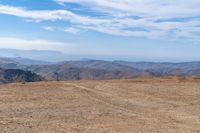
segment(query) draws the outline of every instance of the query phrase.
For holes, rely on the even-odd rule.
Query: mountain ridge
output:
[[[116,61],[93,60],[86,59],[88,60],[68,61],[64,61],[56,63],[52,63],[37,61],[32,60],[28,63],[19,62],[16,58],[0,58],[0,67],[7,69],[21,69],[27,72],[27,70],[42,76],[43,77],[48,80],[71,80],[94,79],[98,80],[113,79],[127,79],[141,77],[153,77],[176,76],[195,76],[200,77],[200,62],[190,62],[174,63],[170,63],[162,62],[164,63],[146,62],[138,62]],[[25,60],[26,61],[30,59],[26,59],[20,58],[21,61]]]

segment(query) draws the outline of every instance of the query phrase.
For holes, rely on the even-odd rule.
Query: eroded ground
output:
[[[141,80],[127,80],[105,81],[77,81],[55,82],[46,82],[23,84],[0,85],[0,132],[5,133],[66,133],[70,132],[79,133],[121,133],[160,132],[164,133],[173,132],[177,133],[192,132],[200,132],[200,81],[182,81],[175,79],[151,79]]]

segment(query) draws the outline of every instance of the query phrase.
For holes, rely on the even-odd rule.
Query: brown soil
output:
[[[5,133],[72,133],[135,133],[145,132],[149,133],[154,132],[169,133],[173,132],[177,133],[192,132],[196,133],[200,132],[200,83],[198,80],[174,79],[167,78],[165,79],[150,79],[103,81],[77,81],[55,82],[43,82],[24,84],[18,84],[0,85],[0,132]]]

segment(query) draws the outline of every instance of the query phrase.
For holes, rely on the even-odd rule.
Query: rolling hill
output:
[[[127,79],[141,77],[152,77],[175,76],[195,76],[200,77],[200,62],[196,62],[174,63],[166,63],[144,62],[135,62],[117,61],[113,61],[91,60],[69,61],[60,62],[56,63],[52,63],[40,61],[21,58],[0,58],[0,67],[7,69],[21,69],[27,72],[27,70],[42,76],[43,77],[48,80],[74,80],[91,79],[95,80],[118,79]]]
[[[124,68],[125,69],[111,69],[112,67],[110,69],[106,69],[103,67],[91,68],[87,67],[80,67],[74,66],[70,64],[57,64],[53,65],[34,65],[27,67],[27,69],[36,73],[43,76],[44,77],[48,80],[74,80],[91,79],[96,80],[115,79],[134,78],[140,76],[145,73],[136,69],[128,69],[128,70]]]
[[[200,62],[190,62],[172,63],[163,63],[145,62],[133,62],[119,61],[115,61],[115,63],[116,63],[127,66],[136,68],[147,72],[154,73],[155,75],[164,76],[168,75],[183,76],[200,76]]]

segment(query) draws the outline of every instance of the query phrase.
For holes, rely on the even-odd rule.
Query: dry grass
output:
[[[26,84],[20,84],[0,85],[0,132],[4,133],[8,132],[19,133],[66,133],[70,132],[93,133],[118,133],[161,132],[165,133],[170,132],[200,132],[200,84],[199,80],[172,78],[167,78],[163,79],[149,79],[100,81],[77,81],[55,82],[42,82]]]

